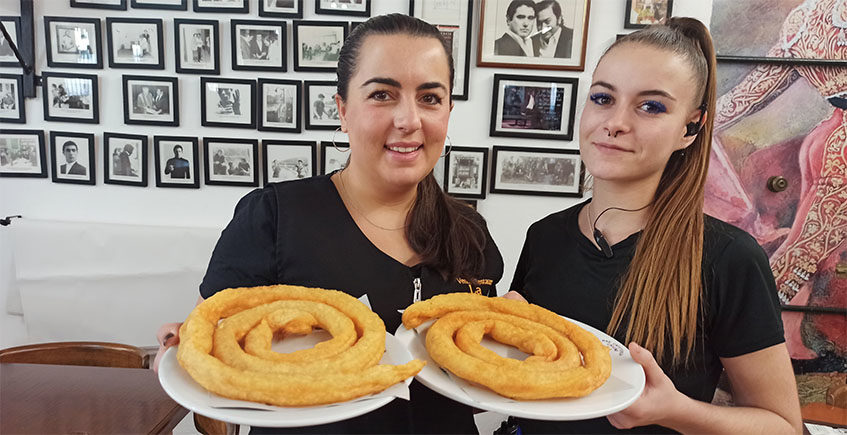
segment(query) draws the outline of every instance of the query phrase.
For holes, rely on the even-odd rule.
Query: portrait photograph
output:
[[[74,8],[87,8],[100,9],[123,10],[127,10],[127,0],[70,0],[70,6]]]
[[[52,72],[42,72],[42,95],[44,119],[48,121],[61,121],[81,123],[99,123],[99,100],[98,77],[95,75]]]
[[[26,123],[23,91],[22,88],[22,75],[0,74],[0,121],[8,123]]]
[[[335,143],[328,141],[323,141],[321,144],[321,156],[322,170],[321,174],[328,174],[334,171],[343,169],[346,165],[349,159],[349,143],[336,141]]]
[[[472,0],[458,0],[446,2],[436,2],[425,0],[410,0],[410,15],[421,19],[437,27],[450,46],[455,65],[455,74],[452,94],[453,100],[468,100],[468,86],[470,62],[470,49],[473,9]]]
[[[337,105],[334,97],[337,91],[337,82],[333,81],[304,81],[305,92],[304,105],[304,112],[306,115],[305,129],[309,130],[334,130],[341,126]]]
[[[174,37],[176,60],[176,72],[181,73],[207,74],[216,75],[220,74],[219,21],[212,20],[174,19]]]
[[[124,124],[179,126],[179,94],[177,77],[157,77],[130,75],[123,75]]]
[[[453,146],[446,157],[445,176],[443,187],[447,193],[457,198],[476,199],[484,199],[486,194],[486,184],[489,148],[475,147],[465,147]]]
[[[249,4],[248,0],[193,0],[193,12],[208,12],[231,13],[249,13]]]
[[[302,18],[303,14],[303,0],[259,0],[259,10],[258,14],[260,17],[279,18]]]
[[[203,138],[203,153],[205,165],[205,185],[258,186],[258,140],[252,139]]]
[[[584,172],[578,150],[566,150],[551,148],[513,147],[499,146],[495,145],[493,149],[493,156],[491,186],[491,193],[500,193],[551,196],[582,197],[582,184]]]
[[[156,181],[156,187],[195,188],[199,188],[199,181],[198,172],[199,168],[198,139],[194,137],[174,136],[154,136],[153,141]]]
[[[302,82],[297,80],[260,79],[258,81],[258,93],[260,100],[258,131],[272,131],[298,133],[301,131],[301,96]]]
[[[0,129],[0,177],[44,178],[48,177],[44,131],[38,130]]]
[[[264,184],[306,178],[316,176],[316,154],[317,146],[316,142],[305,141],[263,140],[262,145],[262,152],[264,164],[263,171]]]
[[[20,17],[8,16],[0,16],[0,20],[11,38],[11,40],[7,40],[4,35],[0,32],[0,66],[5,67],[18,67],[19,65],[18,61],[11,47],[13,43],[20,50],[18,46],[18,42],[20,39]]]
[[[477,65],[487,67],[500,67],[584,71],[585,51],[588,30],[588,14],[591,0],[482,0],[480,18]]]
[[[294,71],[319,72],[336,72],[340,50],[348,33],[348,24],[344,22],[316,21],[306,21],[294,20],[293,25]]]
[[[94,18],[79,18],[44,16],[47,62],[49,67],[56,68],[74,68],[103,69],[101,46],[100,19]]]
[[[625,10],[626,11],[624,28],[631,29],[643,28],[653,24],[657,24],[672,16],[672,6],[673,0],[627,0]]]
[[[286,72],[286,23],[282,21],[237,20],[231,20],[231,34],[232,66],[233,70],[250,70]]]
[[[65,183],[95,185],[95,138],[93,134],[73,132],[51,131],[50,138],[52,182]]]
[[[252,80],[230,79],[224,79],[201,77],[201,126],[208,126],[233,127],[240,128],[256,128],[255,106],[254,101],[256,93],[256,81]]]
[[[494,74],[493,101],[490,129],[490,136],[522,137],[527,138],[573,140],[573,136],[576,105],[577,85],[578,79],[562,77],[527,76]]]
[[[163,23],[161,19],[110,18],[106,18],[109,53],[109,68],[164,69]]]
[[[187,11],[188,0],[131,0],[131,7],[137,9],[148,9],[171,10]]]
[[[104,176],[104,183],[144,187],[148,185],[147,170],[147,164],[148,156],[147,151],[148,139],[147,135],[138,135],[104,132],[102,145],[104,162],[103,172]]]
[[[370,17],[370,7],[371,0],[315,0],[315,13],[318,14],[343,15],[350,16],[361,16]]]

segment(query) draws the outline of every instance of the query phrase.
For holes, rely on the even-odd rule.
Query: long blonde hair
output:
[[[688,364],[694,347],[703,288],[702,267],[704,222],[703,211],[704,188],[709,162],[716,96],[715,57],[712,41],[708,29],[697,19],[676,17],[670,19],[664,24],[654,25],[628,35],[615,42],[605,53],[622,44],[643,44],[670,51],[684,58],[691,65],[700,98],[697,102],[708,111],[702,128],[692,144],[684,149],[673,153],[667,163],[654,197],[645,228],[637,244],[634,257],[622,281],[607,332],[614,334],[625,326],[626,342],[635,341],[654,353],[659,363]],[[669,349],[673,354],[669,362],[666,354]]]

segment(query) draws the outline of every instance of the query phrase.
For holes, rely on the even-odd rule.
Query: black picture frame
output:
[[[266,9],[265,0],[259,0],[259,7],[258,14],[260,17],[275,18],[294,18],[299,19],[303,17],[303,0],[292,0],[295,6],[292,10],[288,8],[276,6],[279,9]]]
[[[180,122],[179,115],[179,86],[177,77],[165,77],[134,75],[122,75],[123,111],[125,124],[168,126],[179,126]],[[152,89],[146,97],[142,92],[145,86]],[[137,91],[137,87],[142,87],[140,96]],[[160,113],[165,113],[170,116],[164,116]],[[157,94],[161,89],[162,95]]]
[[[68,68],[103,69],[103,57],[101,33],[101,20],[97,18],[88,18],[45,16],[44,21],[47,62],[50,68]],[[69,32],[75,33],[79,29],[83,29],[89,40],[94,36],[94,42],[88,45],[94,50],[79,50],[78,45]],[[62,33],[62,37],[54,33],[54,29]]]
[[[66,122],[99,124],[99,80],[97,75],[87,74],[76,74],[57,72],[46,72],[42,72],[42,97],[44,121],[62,121]],[[85,107],[86,95],[82,94],[73,95],[68,92],[77,92],[85,88],[86,81],[87,85],[90,109]],[[69,80],[74,80],[74,86],[64,86]],[[90,115],[86,116],[89,111]]]
[[[303,116],[305,120],[305,130],[335,130],[340,127],[341,123],[334,97],[336,93],[337,81],[304,81]],[[316,115],[318,108],[316,104],[319,99],[323,101],[323,111],[320,118]],[[322,120],[324,115],[328,117],[326,121]],[[316,88],[323,87],[323,90]],[[332,94],[328,94],[331,90]]]
[[[256,129],[256,80],[230,79],[211,77],[201,77],[200,85],[201,99],[201,125],[211,127],[243,128]],[[214,113],[210,111],[209,103],[214,104],[217,109]],[[223,90],[228,92],[212,88],[218,88],[222,85],[231,85]],[[249,111],[249,116],[242,115],[244,110]],[[249,96],[249,101],[244,101],[245,95]],[[244,89],[245,85],[249,89]],[[234,93],[238,96],[233,97]]]
[[[199,189],[199,161],[200,157],[197,137],[179,136],[154,136],[153,141],[156,181],[156,187],[171,188],[188,188]],[[174,154],[173,158],[177,158],[174,151],[177,145],[181,147],[183,151],[190,146],[191,154],[183,152],[179,157],[188,160],[188,177],[173,177],[175,172],[171,170],[166,174],[167,164],[170,159],[169,155]]]
[[[495,145],[493,149],[490,190],[491,193],[515,194],[539,196],[583,197],[583,184],[585,168],[580,158],[578,150],[570,149],[501,146]],[[522,160],[516,160],[504,161],[513,157],[518,158],[521,154],[541,159],[542,164],[530,161],[524,164]],[[559,159],[551,169],[552,173],[535,174],[531,171],[548,171],[552,160]],[[565,183],[555,183],[563,177]],[[548,183],[539,182],[539,179]]]
[[[107,17],[106,20],[107,30],[106,30],[108,45],[108,62],[110,68],[149,69],[165,69],[164,60],[165,56],[164,45],[163,19],[135,18],[123,18]],[[148,60],[141,62],[133,62],[125,60],[126,56],[122,55],[119,60],[117,52],[125,51],[135,53],[135,46],[128,49],[122,46],[120,47],[115,47],[114,34],[116,31],[127,32],[133,32],[138,31],[122,30],[120,28],[128,26],[139,27],[154,26],[156,38],[155,44],[151,44],[148,40],[144,43],[151,51],[152,61]],[[155,56],[152,55],[152,49],[155,45],[156,51]],[[144,38],[142,37],[139,41],[139,46]],[[146,56],[142,52],[142,57]],[[145,27],[144,32],[148,31]]]
[[[70,0],[70,7],[75,8],[103,9],[112,10],[120,10],[124,11],[127,10],[127,0],[119,0],[119,4],[103,4],[89,1],[81,0]]]
[[[625,7],[625,14],[624,29],[637,29],[644,28],[652,24],[654,24],[666,19],[672,17],[673,0],[655,0],[655,3],[651,3],[651,6],[656,3],[666,2],[666,6],[663,15],[654,16],[653,22],[647,23],[643,23],[633,22],[633,18],[632,14],[633,10],[633,0],[627,0]]]
[[[537,76],[494,74],[492,97],[492,107],[489,136],[548,139],[569,141],[573,139],[576,108],[576,100],[578,93],[578,79],[573,77]],[[555,95],[557,104],[550,105],[550,97]],[[540,107],[553,108],[545,113],[538,109]],[[546,84],[546,86],[530,86],[535,83]],[[558,89],[565,89],[569,91],[559,93]],[[560,96],[561,104],[557,103]]]
[[[337,55],[349,33],[348,22],[332,21],[293,20],[293,43],[294,71],[311,72],[335,72],[337,69]],[[342,37],[337,40],[338,47],[337,50],[333,48],[323,55],[324,60],[314,60],[312,55],[311,48],[307,47],[303,47],[307,42],[305,36],[300,34],[307,31],[312,28],[336,28],[336,37],[339,29]],[[336,59],[332,60],[326,60],[327,57]]]
[[[453,100],[467,101],[469,97],[468,93],[471,58],[471,43],[474,11],[473,0],[467,0],[466,4],[462,3],[464,8],[455,19],[449,22],[429,22],[438,28],[447,39],[448,31],[450,35],[450,42],[453,47],[453,52],[455,73],[452,96]],[[418,11],[418,6],[422,7],[426,2],[422,0],[409,0],[409,15],[423,19],[427,19],[422,9]],[[464,39],[464,44],[460,43],[453,45],[456,38],[456,34]],[[463,13],[466,17],[462,18]]]
[[[317,176],[317,142],[313,141],[289,140],[262,140],[262,173],[265,186],[272,182],[286,181]],[[306,158],[310,159],[306,165],[299,165],[294,159],[301,160]]]
[[[255,187],[259,186],[259,148],[257,139],[243,139],[212,137],[203,137],[204,181],[205,185],[218,185]],[[227,154],[238,154],[238,150],[232,148],[242,148],[248,152],[247,158],[241,156],[239,162],[232,162],[240,157]],[[249,179],[239,180],[239,177],[249,177]],[[213,155],[212,148],[217,148]],[[229,149],[224,145],[230,145]]]
[[[454,197],[462,199],[485,199],[487,191],[488,166],[489,149],[485,147],[453,146],[449,149],[449,153],[446,157],[443,184],[444,191]]]
[[[219,22],[215,20],[182,19],[176,18],[174,21],[174,26],[175,68],[177,73],[190,74],[220,75],[220,37]],[[185,40],[182,33],[183,26],[188,26],[209,27],[209,29],[200,29],[209,32],[208,39],[203,38],[203,44],[199,50],[199,53],[194,53],[195,49],[190,49],[191,53],[185,51],[185,48],[190,47],[195,41],[190,42]],[[212,63],[211,67],[205,68],[198,66],[203,63],[197,60],[198,58],[202,60],[206,55]],[[202,47],[208,46],[208,54]]]
[[[104,132],[102,141],[103,163],[103,176],[105,184],[111,184],[144,187],[148,186],[148,136],[108,132]]]
[[[320,144],[321,160],[320,158],[321,170],[320,175],[325,175],[330,173],[333,171],[343,169],[346,165],[347,161],[349,158],[349,143],[345,142],[322,141]],[[344,149],[348,151],[339,151]],[[344,159],[344,163],[340,162]]]
[[[231,20],[231,61],[233,70],[287,72],[287,53],[286,49],[287,25],[285,21],[273,20]],[[242,31],[258,32],[251,37],[255,38],[263,34],[266,39],[269,34],[275,34],[278,39],[276,46],[262,53],[263,49],[253,44],[254,40],[246,41],[242,39]],[[275,57],[280,56],[272,62],[270,60],[271,56]],[[240,27],[253,27],[253,29],[244,29]],[[250,58],[245,58],[246,51]],[[265,56],[270,59],[260,59]]]
[[[302,94],[303,82],[299,80],[269,79],[259,78],[257,92],[257,114],[259,131],[265,131],[291,133],[300,133],[303,115],[302,108]],[[294,95],[288,110],[289,105],[285,93],[280,96],[276,94],[285,89],[294,89]],[[273,104],[277,105],[276,114],[273,109]],[[267,92],[272,88],[278,92]],[[284,99],[279,102],[279,98]]]
[[[67,183],[74,184],[95,185],[96,176],[95,157],[95,135],[90,133],[71,132],[63,131],[50,131],[50,147],[51,163],[52,181],[56,183]],[[87,167],[75,164],[67,168],[68,161],[66,155],[64,164],[58,164],[59,156],[64,154],[64,149],[69,137],[76,140],[71,140],[77,147],[77,155],[82,154],[83,147],[79,141],[88,141],[85,147],[86,159],[78,158],[77,161],[81,160],[87,162]],[[85,172],[81,174],[77,172]]]
[[[244,14],[249,13],[249,4],[248,0],[229,0],[235,3],[241,3],[236,6],[215,6],[203,5],[207,2],[203,0],[192,0],[192,8],[193,12],[235,13]]]
[[[345,10],[341,8],[336,8],[321,6],[322,0],[315,0],[315,13],[318,14],[352,16],[357,16],[370,17],[371,13],[371,0],[361,0],[364,4],[364,10],[358,11]],[[330,0],[330,3],[336,3],[332,0]]]
[[[43,130],[18,129],[0,129],[0,177],[29,178],[48,178],[47,159],[47,152],[45,142],[45,134]],[[39,156],[32,157],[33,150]],[[30,163],[29,167],[24,166],[26,161]],[[21,162],[14,163],[19,159],[25,159]]]
[[[7,123],[15,123],[22,124],[26,123],[26,107],[23,89],[23,76],[12,74],[0,74],[0,122]],[[14,107],[9,107],[10,103],[7,97],[15,99],[12,103]]]
[[[20,51],[21,50],[20,43],[22,42],[21,19],[19,16],[0,16],[0,20],[6,29],[14,39],[13,41]],[[13,53],[9,48],[7,54],[0,56],[0,67],[21,67]],[[1,32],[0,34],[0,46],[8,44]],[[9,24],[12,24],[15,28],[10,30]]]
[[[154,0],[131,0],[131,8],[136,9],[144,9],[167,10],[187,11],[188,0],[178,0],[179,3],[168,2],[166,3],[158,3]]]

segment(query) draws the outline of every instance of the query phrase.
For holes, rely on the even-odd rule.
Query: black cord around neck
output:
[[[640,208],[634,209],[627,209],[619,207],[610,207],[605,209],[597,215],[592,224],[593,236],[597,244],[606,257],[607,258],[613,258],[613,252],[608,242],[605,238],[601,231],[596,228],[596,224],[601,216],[608,211],[613,210],[618,210],[628,212],[633,212],[640,211],[650,206],[652,202]],[[589,206],[589,217],[590,215],[590,204]]]

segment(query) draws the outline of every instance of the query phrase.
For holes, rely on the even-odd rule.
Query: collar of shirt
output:
[[[557,30],[545,44],[542,36],[541,40],[541,46],[539,50],[539,57],[554,57],[556,50],[559,38],[562,32],[562,28],[560,25]]]
[[[507,28],[506,34],[513,38],[520,46],[524,52],[525,55],[531,57],[533,56],[533,51],[530,37],[525,39],[514,33],[511,29]]]

